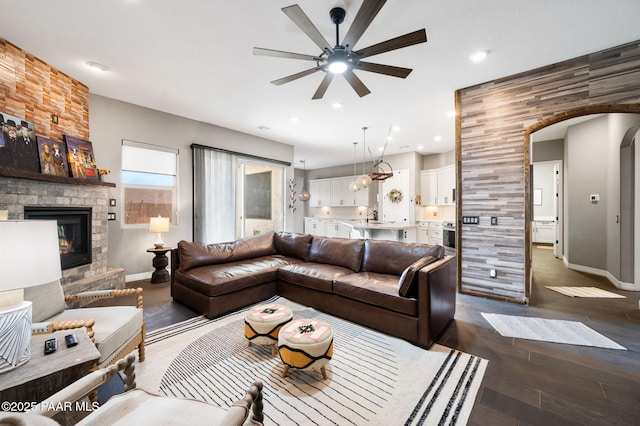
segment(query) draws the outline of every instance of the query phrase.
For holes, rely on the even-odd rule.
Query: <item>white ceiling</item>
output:
[[[428,42],[369,58],[371,62],[414,68],[406,80],[365,72],[356,72],[372,93],[360,99],[343,78],[335,78],[322,100],[310,100],[323,76],[321,71],[279,87],[268,82],[310,68],[309,62],[252,55],[253,46],[314,55],[320,54],[318,47],[279,10],[296,0],[192,0],[180,2],[165,0],[2,0],[3,17],[0,36],[87,85],[93,93],[255,135],[295,146],[295,162],[305,159],[308,169],[351,163],[353,156],[353,141],[363,142],[362,126],[367,126],[366,143],[377,148],[383,144],[390,124],[401,126],[387,148],[387,155],[416,150],[427,155],[454,149],[454,119],[445,115],[454,109],[454,90],[640,39],[640,0],[448,0],[389,0],[356,45],[355,50],[426,27]],[[344,36],[363,0],[298,0],[299,5],[332,45],[335,41],[335,28],[329,18],[329,9],[338,5],[348,12],[340,33]],[[470,63],[469,55],[480,48],[491,51],[485,63]],[[108,72],[98,74],[85,66],[86,61],[95,61],[110,67]],[[339,111],[330,105],[336,101],[344,105]],[[7,19],[11,10],[16,19]]]

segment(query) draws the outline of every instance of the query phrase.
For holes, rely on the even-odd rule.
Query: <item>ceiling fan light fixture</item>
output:
[[[333,73],[336,74],[340,74],[344,73],[347,69],[348,67],[346,63],[341,61],[332,61],[328,66],[328,70]]]

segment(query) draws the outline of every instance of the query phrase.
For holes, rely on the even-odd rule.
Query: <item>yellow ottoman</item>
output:
[[[331,358],[333,353],[333,331],[330,325],[319,320],[303,319],[299,319],[291,322],[284,326],[280,331],[278,339],[278,349],[280,357],[285,366],[283,377],[286,377],[290,368],[294,368],[303,370],[316,369],[320,369],[324,380],[326,376],[325,366]]]
[[[255,306],[246,313],[245,318],[245,336],[249,341],[249,347],[252,343],[264,345],[271,345],[272,356],[275,356],[275,346],[278,341],[279,332],[282,326],[291,321],[293,316],[290,307],[273,303]]]

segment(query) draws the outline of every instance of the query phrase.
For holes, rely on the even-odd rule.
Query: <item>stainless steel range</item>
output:
[[[443,246],[445,250],[445,254],[450,255],[456,255],[456,224],[453,222],[443,222]]]

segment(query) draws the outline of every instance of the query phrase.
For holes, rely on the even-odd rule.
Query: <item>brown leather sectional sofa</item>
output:
[[[229,243],[207,244],[181,241],[171,253],[171,294],[173,299],[208,317],[213,318],[271,297],[277,294],[291,300],[401,338],[420,346],[428,348],[454,317],[456,297],[456,266],[454,256],[444,256],[444,247],[388,241],[333,238],[283,232],[271,232]]]

